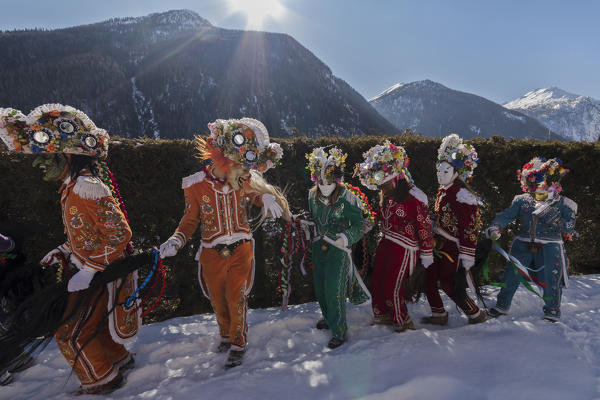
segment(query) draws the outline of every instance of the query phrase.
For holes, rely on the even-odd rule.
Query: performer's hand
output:
[[[262,195],[263,209],[263,214],[270,213],[273,217],[278,218],[282,216],[283,210],[281,206],[276,202],[275,198],[272,194],[266,193]]]
[[[474,265],[474,261],[470,260],[469,261],[463,258],[461,258],[462,265],[466,271],[469,271]]]
[[[62,255],[66,260],[71,251],[63,244],[52,250],[45,255],[39,263],[44,266],[49,266],[55,264],[59,262],[59,257]]]
[[[433,256],[423,257],[422,255],[421,260],[421,262],[424,268],[427,269],[433,262],[434,261]]]
[[[162,243],[159,250],[160,252],[160,257],[163,258],[175,256],[182,245],[181,241],[176,237],[171,236],[166,242]]]
[[[71,277],[68,283],[68,292],[73,292],[86,289],[88,288],[93,277],[96,271],[88,268],[86,268],[81,270]]]
[[[334,241],[334,243],[337,247],[346,248],[348,243],[344,236],[338,234],[338,238]]]
[[[488,228],[487,228],[485,232],[486,236],[487,237],[494,241],[496,241],[500,239],[501,235],[500,230],[497,226],[493,225]]]

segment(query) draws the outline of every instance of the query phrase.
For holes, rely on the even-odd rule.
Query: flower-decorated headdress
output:
[[[364,162],[356,165],[354,175],[358,175],[361,183],[368,188],[372,190],[377,190],[377,186],[381,185],[395,178],[404,179],[409,183],[413,183],[412,178],[407,168],[409,165],[409,159],[404,148],[393,144],[386,140],[383,145],[377,145],[370,148],[367,152],[363,153]]]
[[[456,134],[450,134],[443,139],[438,151],[438,158],[436,164],[437,165],[443,162],[448,162],[455,170],[458,174],[458,178],[465,182],[471,182],[473,173],[479,162],[479,159],[476,150],[472,145],[463,143],[463,140]]]
[[[517,180],[520,181],[522,190],[527,193],[533,193],[540,189],[544,191],[559,193],[563,190],[560,182],[561,178],[570,171],[562,167],[562,160],[555,158],[548,160],[542,157],[535,157],[530,161],[523,165],[522,169],[517,171]]]
[[[204,159],[212,159],[220,157],[224,157],[234,162],[239,163],[249,168],[263,172],[277,165],[282,157],[283,151],[278,143],[270,143],[267,129],[259,120],[249,118],[223,120],[219,119],[207,125],[210,131],[210,137],[205,140],[201,138],[196,138],[200,152],[200,157]]]
[[[309,154],[304,155],[308,160],[308,164],[306,168],[310,171],[312,181],[317,182],[321,178],[323,182],[330,184],[333,183],[341,183],[343,176],[347,154],[343,153],[340,149],[333,147],[327,152],[323,146],[315,149]]]
[[[72,107],[59,104],[46,104],[36,108],[27,115],[18,110],[10,108],[6,109],[0,108],[0,138],[7,146],[10,151],[32,154],[47,153],[62,153],[77,154],[100,158],[105,158],[108,152],[109,134],[103,129],[98,128],[86,114]]]

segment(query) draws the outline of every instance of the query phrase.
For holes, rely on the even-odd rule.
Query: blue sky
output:
[[[279,0],[286,11],[275,17],[266,17],[259,29],[253,24],[251,28],[290,34],[329,66],[335,75],[343,79],[368,99],[396,83],[430,79],[455,89],[480,95],[501,104],[536,88],[556,86],[570,92],[589,96],[600,100],[600,22],[600,1],[588,0],[559,1],[555,0],[463,0],[415,1],[393,0]],[[155,12],[186,8],[194,11],[218,27],[241,29],[249,27],[246,14],[240,11],[234,12],[227,0],[104,0],[100,1],[66,0],[0,0],[0,30],[31,28],[59,28],[101,21],[113,17],[140,16]],[[259,7],[261,2],[274,0],[241,0]]]

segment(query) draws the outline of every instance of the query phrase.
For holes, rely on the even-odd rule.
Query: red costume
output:
[[[418,189],[414,187],[410,191],[411,195],[409,200],[401,203],[395,203],[390,200],[388,204],[377,212],[377,220],[380,224],[383,234],[383,238],[377,247],[371,289],[373,306],[373,310],[376,320],[392,319],[394,326],[401,328],[407,324],[410,320],[404,298],[403,282],[411,274],[417,262],[417,252],[422,259],[424,264],[430,264],[433,256],[432,251],[433,246],[432,227],[428,209],[426,196]]]
[[[433,264],[426,269],[425,276],[425,291],[433,316],[447,315],[438,290],[438,280],[443,291],[456,303],[456,296],[454,276],[459,266],[459,260],[463,260],[463,265],[473,266],[477,238],[480,227],[478,215],[477,197],[470,192],[460,184],[453,183],[448,187],[443,187],[439,189],[436,199],[435,207],[436,221],[434,230],[437,254]],[[457,305],[471,318],[477,317],[481,311],[472,299],[466,296],[466,301]]]

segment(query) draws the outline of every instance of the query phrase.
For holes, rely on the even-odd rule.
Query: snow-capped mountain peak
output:
[[[556,87],[532,90],[519,98],[504,104],[505,108],[518,111],[537,119],[549,129],[571,140],[584,141],[596,141],[600,136],[600,102],[589,97],[570,93]]]

